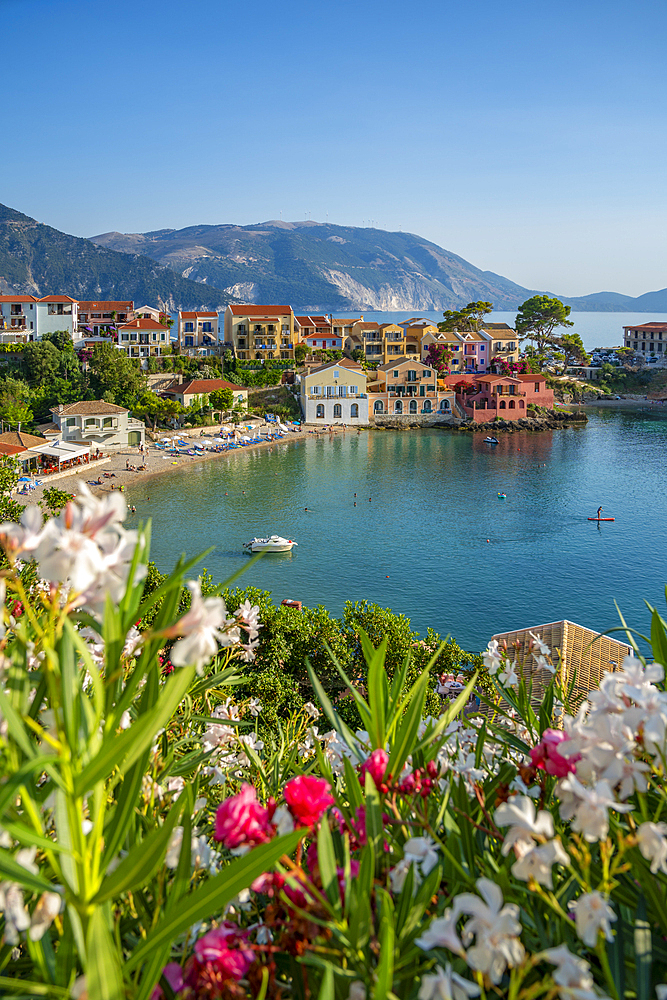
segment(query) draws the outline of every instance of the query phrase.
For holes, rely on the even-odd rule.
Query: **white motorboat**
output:
[[[296,541],[290,540],[278,535],[274,535],[264,538],[255,537],[243,545],[244,549],[254,552],[287,552],[291,551],[293,547],[297,545]]]
[[[484,439],[484,443],[493,444],[498,444],[499,442],[497,438],[489,436],[488,436]]]

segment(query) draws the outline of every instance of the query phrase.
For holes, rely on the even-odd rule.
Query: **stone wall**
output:
[[[374,421],[375,427],[396,430],[407,430],[415,428],[446,427],[456,427],[464,422],[460,419],[450,414],[433,413],[429,414],[396,415],[392,414],[374,414]]]

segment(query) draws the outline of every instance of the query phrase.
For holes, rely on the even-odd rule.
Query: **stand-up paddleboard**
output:
[[[615,521],[615,518],[611,517],[600,518],[596,517],[588,517],[587,519],[590,521],[606,521],[611,522]]]

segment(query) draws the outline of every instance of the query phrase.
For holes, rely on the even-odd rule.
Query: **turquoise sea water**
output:
[[[618,623],[614,598],[630,622],[644,629],[649,626],[643,598],[664,609],[664,586],[667,581],[667,412],[595,410],[586,427],[553,432],[504,434],[495,448],[482,443],[484,435],[431,430],[398,433],[374,431],[292,441],[269,450],[241,451],[140,483],[127,497],[153,525],[152,556],[163,571],[171,567],[182,550],[191,555],[215,544],[216,548],[203,562],[217,580],[223,581],[248,561],[240,546],[252,536],[275,533],[299,540],[292,554],[266,556],[247,571],[240,583],[270,590],[275,601],[293,597],[310,606],[321,603],[338,616],[346,600],[370,599],[409,616],[416,629],[451,633],[464,648],[481,649],[494,632],[567,618],[600,631]],[[615,523],[587,522],[600,504]]]

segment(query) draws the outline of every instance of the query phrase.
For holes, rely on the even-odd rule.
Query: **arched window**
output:
[[[398,399],[395,403],[394,408],[394,412],[397,414],[402,414],[402,401]]]
[[[319,419],[323,419],[324,417],[324,405],[322,404],[318,404],[316,408],[316,418]]]
[[[354,403],[352,404],[351,405],[351,409],[350,414],[351,418],[358,418],[359,414],[359,409],[358,404]]]
[[[522,409],[524,408],[524,402],[525,401],[521,400],[519,402],[519,408]]]
[[[506,408],[506,404],[505,400],[501,400],[499,406],[500,409],[504,409]]]
[[[510,409],[514,409],[516,406],[515,402],[514,400],[510,400],[509,403],[509,407]]]
[[[383,413],[384,407],[383,408],[383,403],[381,400],[377,400],[374,404],[374,412],[379,414]]]
[[[443,411],[447,411],[450,409],[449,402],[447,399],[442,399],[440,405],[440,410]]]
[[[342,409],[341,404],[335,404],[334,406],[333,413],[333,417],[336,418],[341,418],[342,416]]]
[[[426,400],[423,405],[423,412],[426,413],[430,413],[432,410],[431,402],[430,400]]]
[[[409,404],[409,411],[412,415],[417,413],[417,404],[416,400],[411,400]]]

